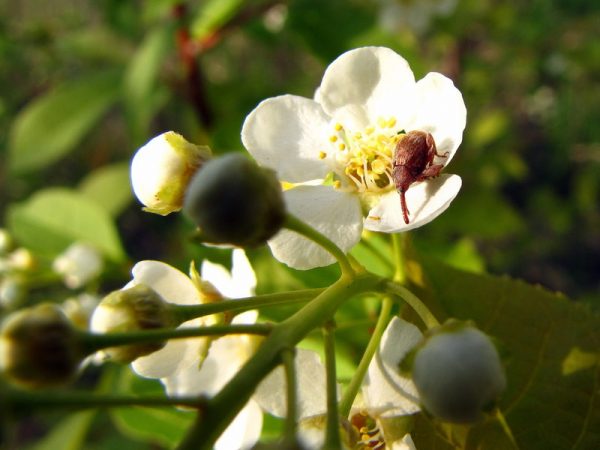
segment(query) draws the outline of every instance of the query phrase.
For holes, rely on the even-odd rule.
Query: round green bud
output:
[[[26,388],[41,388],[62,385],[71,381],[75,376],[82,361],[85,356],[78,333],[58,305],[50,304],[42,304],[35,307],[21,310],[9,315],[3,323],[0,338],[0,366],[5,377],[11,382]]]
[[[232,153],[208,162],[196,174],[190,183],[184,201],[183,212],[198,225],[201,238],[207,242],[217,244],[231,244],[243,247],[260,246],[280,230],[285,218],[285,208],[281,187],[273,171],[262,168],[238,153]]]
[[[92,314],[90,328],[93,333],[121,333],[172,327],[174,323],[174,318],[167,304],[157,292],[145,285],[139,284],[132,287],[112,292],[101,301]],[[152,342],[131,344],[106,348],[101,352],[105,358],[122,363],[128,363],[142,356],[155,352],[165,346],[167,342]]]
[[[497,350],[487,335],[467,323],[451,320],[432,332],[417,349],[412,362],[412,377],[419,394],[421,403],[429,413],[445,421],[459,423],[471,423],[481,420],[485,411],[491,410],[497,398],[506,387],[506,379]]]

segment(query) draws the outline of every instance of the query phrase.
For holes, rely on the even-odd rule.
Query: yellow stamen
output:
[[[334,127],[334,128],[336,131],[340,131],[344,128],[343,127],[340,123],[336,123]]]
[[[329,137],[330,142],[332,142],[332,143],[337,141],[338,140],[338,136],[334,135],[333,135]]]
[[[320,151],[318,156],[321,160],[326,158],[327,157],[327,153],[323,151]]]

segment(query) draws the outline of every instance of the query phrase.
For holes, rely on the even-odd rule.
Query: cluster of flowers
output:
[[[288,94],[263,101],[248,116],[242,128],[242,142],[261,167],[237,153],[213,159],[208,148],[192,144],[171,131],[154,138],[137,152],[130,167],[133,190],[148,211],[164,215],[181,210],[198,225],[200,237],[207,242],[245,247],[268,243],[275,258],[294,268],[305,269],[331,264],[335,259],[320,246],[293,231],[282,229],[288,212],[295,215],[333,241],[345,253],[360,240],[362,229],[391,233],[402,232],[430,222],[447,208],[462,186],[460,176],[438,173],[450,162],[461,141],[467,115],[461,95],[449,79],[435,72],[416,82],[407,62],[391,49],[367,46],[342,54],[327,69],[313,100]],[[424,409],[444,421],[467,422],[478,420],[486,406],[502,391],[505,381],[498,355],[487,337],[467,323],[449,322],[424,334],[415,326],[395,316],[386,329],[350,415],[351,428],[358,436],[346,436],[352,444],[374,448],[407,449],[415,448],[401,418]],[[192,264],[189,276],[160,261],[141,261],[132,268],[133,280],[122,289],[106,296],[92,314],[91,331],[96,334],[170,327],[199,328],[222,323],[251,324],[257,321],[257,311],[247,311],[233,316],[215,314],[178,323],[171,312],[172,305],[197,305],[253,296],[257,279],[242,249],[233,250],[232,271],[204,260],[199,275]],[[92,357],[130,363],[134,371],[144,377],[159,379],[169,396],[216,395],[253,354],[261,338],[245,335],[229,335],[222,337],[200,337],[105,348]],[[45,304],[30,315],[17,314],[4,324],[0,344],[0,363],[7,374],[29,387],[57,383],[74,376],[81,362],[91,352],[81,343],[49,349],[46,340],[39,338],[39,328],[65,342],[77,335],[62,312]],[[284,369],[278,368],[263,380],[252,397],[217,441],[216,449],[251,448],[260,437],[263,412],[286,417]],[[307,448],[319,448],[323,438],[323,418],[326,413],[326,371],[316,352],[298,349],[295,359],[298,384],[297,416],[301,424],[300,436]],[[29,358],[45,349],[55,357],[60,352],[64,361],[41,381],[38,374],[45,361]],[[419,132],[427,146],[409,155],[398,155],[398,147]],[[460,370],[447,371],[457,359],[462,361]]]

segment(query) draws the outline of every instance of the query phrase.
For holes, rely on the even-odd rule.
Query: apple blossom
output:
[[[143,377],[160,379],[169,396],[214,395],[224,386],[253,353],[257,337],[243,335],[232,335],[219,338],[204,337],[170,340],[161,350],[139,358],[132,363],[133,370]],[[193,305],[231,298],[247,297],[253,295],[256,279],[249,262],[243,251],[236,248],[233,252],[233,261],[231,274],[222,266],[206,261],[202,263],[200,279],[195,272],[191,279],[177,269],[159,261],[141,261],[132,269],[133,279],[128,285],[146,284],[168,302],[183,305]],[[249,448],[258,440],[262,426],[262,413],[256,402],[250,400],[217,441],[215,448],[219,450],[232,450]],[[208,316],[184,322],[180,327],[198,327],[213,324],[219,319],[215,316]],[[253,323],[258,315],[255,311],[247,311],[233,318],[233,324]]]
[[[406,432],[404,417],[420,411],[418,393],[411,379],[400,374],[399,367],[400,361],[422,340],[422,333],[413,325],[397,317],[390,322],[383,335],[377,352],[370,364],[360,393],[353,405],[350,418],[359,435],[359,445],[370,448],[397,450],[407,450],[415,448],[411,438]],[[326,378],[325,368],[315,352],[298,348],[295,365],[298,382],[297,391],[297,413],[300,423],[300,440],[310,448],[319,448],[323,441],[325,422],[322,418],[326,412],[325,392]],[[285,400],[285,380],[283,370],[280,366],[267,376],[256,390],[255,399],[265,411],[279,417],[284,417],[287,411]]]
[[[410,224],[404,222],[399,198],[392,176],[394,150],[401,139],[411,130],[431,133],[439,155],[433,162],[445,166],[451,161],[461,141],[466,121],[466,109],[461,95],[450,79],[438,73],[430,73],[417,82],[406,60],[390,49],[381,47],[363,47],[344,53],[329,65],[313,100],[290,94],[264,100],[246,118],[242,131],[242,143],[258,163],[275,170],[280,180],[290,187],[284,194],[288,210],[333,240],[342,250],[347,251],[359,241],[363,226],[370,230],[391,233],[406,231],[428,223],[444,211],[457,194],[461,186],[461,178],[456,175],[443,174],[436,178],[414,183],[406,193],[406,201],[411,214]],[[334,260],[330,254],[294,232],[283,230],[268,242],[275,257],[293,268],[304,269],[331,264]]]
[[[182,208],[184,193],[191,178],[206,160],[210,158],[211,152],[207,146],[199,146],[191,143],[175,132],[169,131],[157,136],[136,151],[131,164],[131,183],[135,194],[141,203],[145,205],[144,210],[150,212],[162,215],[167,215]]]

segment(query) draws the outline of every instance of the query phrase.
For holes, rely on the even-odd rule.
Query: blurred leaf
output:
[[[81,183],[78,191],[93,200],[107,211],[110,216],[116,217],[125,209],[132,199],[132,195],[129,178],[129,163],[119,163],[103,167],[90,173]]]
[[[148,408],[144,407],[114,409],[110,411],[111,418],[117,427],[126,435],[131,438],[147,442],[157,443],[167,448],[173,448],[180,442],[194,419],[196,415],[191,411],[184,411],[171,407]],[[163,394],[162,385],[156,380],[151,380],[142,378],[133,373],[129,368],[123,368],[117,391],[129,394],[133,393],[144,396]]]
[[[29,103],[17,116],[12,126],[9,142],[9,167],[12,172],[19,173],[43,168],[56,161],[75,148],[115,101],[119,94],[119,75],[112,71],[87,76],[83,79],[62,85]]]
[[[110,63],[121,64],[125,62],[130,58],[132,47],[131,43],[115,33],[107,27],[96,26],[80,29],[61,37],[57,44],[61,51],[73,57],[84,59],[90,62]]]
[[[451,317],[474,320],[479,328],[498,340],[502,349],[506,349],[506,365],[508,386],[500,405],[520,447],[529,450],[585,449],[600,448],[600,410],[597,406],[600,399],[600,360],[588,358],[586,364],[577,364],[578,370],[565,371],[564,367],[573,368],[573,355],[594,355],[600,346],[600,316],[561,296],[519,281],[485,275],[478,275],[460,271],[428,258],[421,264],[414,264],[411,273],[412,281],[422,287],[421,295],[437,305],[437,313],[440,319]],[[422,421],[413,435],[418,448],[502,449],[502,434],[494,423],[479,425],[465,431],[458,427],[435,427],[431,421]],[[457,431],[464,434],[462,444],[451,447],[442,436],[450,433],[456,438]]]
[[[163,67],[168,54],[173,51],[173,31],[171,27],[160,27],[148,32],[127,68],[124,80],[124,98],[134,137],[133,141],[137,144],[146,135],[148,126],[153,115],[166,99],[167,94],[165,90],[157,85],[160,69]]]
[[[357,36],[372,26],[375,20],[375,10],[369,7],[368,2],[362,2],[342,0],[295,0],[290,2],[289,11],[288,26],[303,38],[313,52],[327,62],[332,61],[344,51],[348,50],[352,47],[352,43]]]
[[[503,135],[508,130],[509,120],[507,113],[501,110],[496,110],[485,113],[474,119],[474,123],[471,125],[468,137],[471,142],[471,145],[477,147],[482,147],[486,146]]]
[[[511,205],[511,204],[494,191],[482,189],[476,191],[465,189],[455,200],[450,208],[439,217],[434,224],[436,228],[449,230],[456,233],[473,237],[479,237],[496,238],[517,233],[525,228],[524,220]]]
[[[202,4],[197,17],[194,21],[191,27],[193,37],[197,39],[202,39],[207,37],[233,17],[244,3],[244,0],[207,0]]]
[[[88,431],[92,421],[96,414],[95,410],[88,410],[74,413],[66,417],[53,428],[45,437],[30,448],[30,450],[54,450],[58,449],[65,450],[78,450],[83,448],[85,437]]]
[[[93,245],[108,258],[115,261],[122,261],[125,257],[115,225],[107,212],[93,201],[78,192],[62,188],[51,188],[38,192],[27,201],[9,206],[7,220],[10,231],[20,244],[34,251],[51,256],[57,254],[74,241],[82,241]]]

